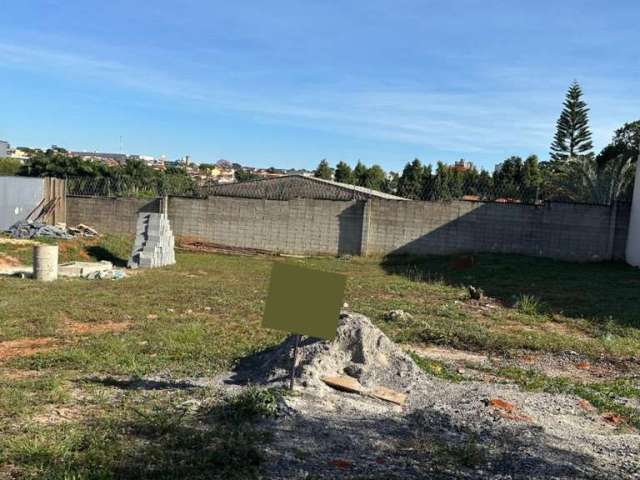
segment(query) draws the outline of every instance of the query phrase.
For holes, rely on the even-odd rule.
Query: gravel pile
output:
[[[264,424],[273,434],[273,440],[265,446],[265,478],[282,479],[315,478],[466,478],[499,479],[640,478],[640,436],[633,430],[623,430],[604,421],[600,413],[582,408],[579,398],[568,395],[524,392],[512,385],[467,381],[454,384],[423,373],[407,354],[361,314],[343,314],[340,320],[337,337],[333,341],[304,340],[300,349],[296,394],[284,397],[280,415]],[[269,386],[278,386],[287,384],[293,341],[290,337],[280,345],[241,361],[234,370],[220,379],[230,388],[236,389],[248,383]],[[376,399],[335,390],[321,382],[320,376],[337,374],[355,376],[365,387],[384,386],[407,394],[407,401],[403,407]]]

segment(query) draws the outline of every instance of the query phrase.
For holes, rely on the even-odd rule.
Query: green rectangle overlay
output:
[[[326,339],[331,339],[335,338],[340,309],[343,303],[346,283],[346,276],[339,274],[320,271],[283,263],[274,263],[272,270],[270,283],[263,321],[263,327],[299,334]]]

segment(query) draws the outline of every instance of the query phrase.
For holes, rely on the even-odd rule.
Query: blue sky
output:
[[[327,0],[217,1],[195,0],[136,2],[127,0],[93,1],[4,1],[0,39],[0,84],[4,114],[0,123],[0,137],[16,145],[46,146],[57,144],[73,149],[120,151],[120,136],[125,152],[176,157],[189,153],[199,163],[223,158],[254,166],[313,167],[320,160],[375,163],[396,171],[416,156],[425,162],[452,161],[462,157],[488,169],[511,154],[523,156],[534,153],[545,159],[567,86],[575,78],[581,83],[588,104],[596,149],[603,147],[620,124],[640,118],[640,49],[637,39],[640,5],[637,1],[527,1]]]

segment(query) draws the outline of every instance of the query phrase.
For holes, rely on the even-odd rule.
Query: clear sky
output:
[[[313,167],[320,160],[375,163],[396,171],[416,156],[425,162],[452,161],[462,157],[488,169],[511,154],[523,156],[534,153],[545,159],[567,86],[576,78],[582,85],[588,104],[596,149],[603,147],[620,124],[640,118],[640,1],[386,0],[293,0],[249,1],[179,0],[3,1],[0,35],[0,84],[2,103],[0,137],[13,145],[46,146],[57,144],[75,150],[120,151],[120,136],[124,152],[175,157],[190,154],[197,163],[223,158],[252,166]]]

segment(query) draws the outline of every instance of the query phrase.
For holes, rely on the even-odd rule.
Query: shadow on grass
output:
[[[453,286],[460,287],[472,285],[482,289],[486,295],[498,299],[508,306],[514,306],[523,295],[535,297],[544,304],[546,310],[574,318],[584,318],[599,326],[613,322],[620,326],[640,327],[640,305],[637,300],[640,289],[640,271],[621,263],[572,263],[542,258],[513,255],[489,254],[474,254],[475,255],[439,256],[394,255],[386,257],[381,264],[386,272],[404,276],[414,281],[441,281]]]
[[[105,386],[118,388],[124,390],[170,390],[179,389],[183,390],[190,389],[202,388],[201,386],[187,382],[182,381],[160,380],[152,380],[140,378],[134,378],[120,379],[108,376],[109,377],[89,377],[82,380],[84,382],[102,385]]]
[[[115,254],[111,251],[103,246],[99,245],[86,246],[85,249],[86,253],[98,261],[107,261],[111,262],[114,266],[119,267],[126,267],[127,264],[127,260]]]
[[[275,411],[272,399],[253,390],[253,394],[239,394],[240,400],[229,399],[209,405],[205,402],[194,410],[185,409],[182,403],[162,401],[155,403],[150,399],[122,412],[121,417],[84,423],[80,442],[65,441],[65,455],[59,456],[60,450],[42,450],[42,442],[30,448],[29,454],[16,457],[21,467],[35,467],[47,478],[192,479],[218,478],[223,479],[302,478],[305,472],[317,479],[350,478],[384,479],[473,478],[478,469],[484,470],[482,477],[523,478],[612,478],[621,473],[602,466],[592,457],[558,445],[557,438],[548,435],[539,427],[525,423],[466,422],[435,409],[424,409],[405,416],[355,415],[303,415],[271,417]],[[57,442],[65,440],[65,433],[59,430]]]

